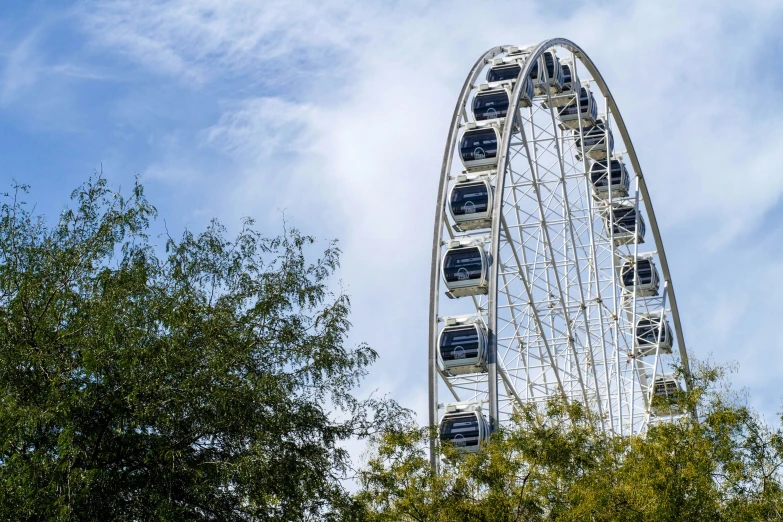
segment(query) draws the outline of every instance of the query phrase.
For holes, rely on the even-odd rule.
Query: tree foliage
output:
[[[444,444],[439,474],[431,470],[426,450],[431,431],[414,426],[408,413],[389,400],[356,398],[356,388],[377,354],[367,346],[348,347],[350,302],[343,293],[330,293],[340,251],[334,243],[314,257],[315,240],[292,229],[275,238],[264,238],[248,219],[232,239],[217,221],[198,234],[187,232],[158,248],[148,234],[157,214],[138,183],[127,198],[111,191],[100,177],[75,190],[72,203],[52,226],[21,202],[27,188],[19,186],[0,203],[0,520],[154,520],[537,521],[641,522],[783,520],[783,429],[768,427],[727,388],[722,370],[703,365],[676,401],[700,415],[654,425],[642,436],[619,438],[604,434],[597,419],[582,406],[560,400],[518,408],[512,426],[493,435],[480,453],[466,455]],[[372,439],[367,461],[358,474],[358,491],[349,494],[342,484],[353,472],[344,443],[356,437]]]
[[[781,470],[783,463],[783,431],[769,428],[724,386],[724,371],[703,365],[692,382],[691,390],[678,398],[683,408],[697,407],[698,419],[687,417],[653,426],[644,435],[624,438],[605,435],[596,419],[579,405],[555,400],[542,409],[528,406],[518,410],[513,426],[493,435],[479,454],[460,454],[455,448],[442,447],[441,474],[432,472],[426,452],[429,430],[412,428],[387,432],[375,437],[371,456],[361,474],[361,489],[357,494],[365,521],[589,521],[593,522],[728,521],[783,520],[783,492]]]
[[[332,243],[313,262],[307,261],[315,241],[293,229],[274,239],[263,238],[248,219],[233,239],[217,221],[201,233],[185,232],[180,239],[165,238],[165,249],[155,247],[148,234],[156,213],[138,183],[129,198],[110,191],[100,176],[73,192],[72,203],[51,227],[22,201],[27,187],[16,186],[0,207],[0,516],[7,520],[320,520],[333,517],[352,501],[340,483],[351,465],[342,441],[367,435],[403,413],[392,403],[381,400],[359,400],[351,393],[377,355],[368,346],[347,347],[349,299],[329,292],[329,281],[339,263],[339,249]]]

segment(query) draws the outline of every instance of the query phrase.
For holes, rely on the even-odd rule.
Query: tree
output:
[[[452,447],[442,447],[443,464],[440,475],[432,472],[426,454],[429,429],[391,430],[374,437],[372,454],[360,475],[361,487],[357,497],[367,521],[415,520],[420,521],[639,521],[754,521],[783,519],[783,431],[770,429],[725,386],[725,373],[720,369],[703,364],[691,382],[690,391],[676,398],[684,409],[697,408],[699,419],[685,418],[652,426],[644,436],[614,437],[605,434],[596,419],[578,404],[555,400],[543,407],[521,406],[511,427],[493,435],[479,454],[462,454]]]
[[[353,502],[340,483],[351,462],[341,443],[353,437],[364,437],[405,414],[392,402],[378,399],[358,400],[352,393],[377,354],[367,346],[346,347],[350,304],[347,295],[329,293],[329,282],[339,262],[339,248],[332,242],[314,262],[306,260],[315,240],[291,228],[278,238],[264,239],[248,218],[235,238],[228,239],[226,229],[215,221],[202,233],[185,232],[179,240],[167,237],[164,252],[154,247],[148,234],[157,213],[137,182],[129,198],[110,191],[100,176],[73,192],[72,204],[52,227],[21,200],[28,188],[16,185],[0,208],[0,504],[0,518],[7,520],[318,520],[334,518]]]

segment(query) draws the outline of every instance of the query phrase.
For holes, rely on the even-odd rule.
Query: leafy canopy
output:
[[[426,455],[430,430],[412,427],[384,432],[374,438],[371,456],[360,474],[361,488],[356,496],[364,521],[502,521],[679,522],[783,520],[783,430],[769,428],[725,387],[725,371],[704,364],[691,381],[691,391],[676,398],[686,410],[695,407],[701,413],[698,422],[690,417],[654,425],[644,436],[612,437],[601,431],[599,422],[579,405],[553,401],[541,409],[530,405],[520,408],[512,426],[494,435],[479,454],[460,454],[456,448],[443,446],[441,474],[433,473]]]
[[[72,203],[51,227],[21,200],[28,188],[16,185],[0,208],[0,520],[321,520],[333,517],[352,502],[340,481],[350,470],[350,459],[340,443],[354,437],[364,437],[404,413],[392,403],[381,400],[359,400],[351,393],[377,355],[369,346],[347,347],[349,300],[344,294],[331,295],[328,283],[339,263],[339,250],[333,242],[315,260],[307,261],[315,240],[292,229],[273,239],[262,238],[248,219],[233,239],[217,221],[200,233],[185,232],[179,240],[168,236],[162,253],[147,236],[156,212],[137,183],[128,198],[111,191],[100,176],[73,192]]]

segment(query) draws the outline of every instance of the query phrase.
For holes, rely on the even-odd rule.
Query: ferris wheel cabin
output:
[[[459,182],[453,185],[450,191],[449,202],[449,210],[455,223],[454,228],[459,231],[464,231],[487,228],[491,225],[491,215],[493,191],[488,179]]]
[[[493,87],[508,83],[512,83],[517,80],[522,69],[521,65],[517,63],[503,63],[502,60],[488,70],[486,77],[486,79],[490,87]]]
[[[565,61],[561,63],[561,67],[563,74],[563,83],[561,95],[551,96],[551,105],[554,107],[561,107],[566,106],[573,102],[575,97],[574,95],[576,87],[579,85],[579,80],[576,78],[574,65],[569,61]],[[546,99],[543,103],[543,107],[548,107],[550,101]]]
[[[567,105],[559,109],[558,116],[563,126],[572,129],[578,129],[580,126],[580,118],[582,126],[592,126],[596,123],[597,117],[597,106],[592,92],[581,86],[578,102],[574,100]]]
[[[488,90],[480,90],[473,99],[472,110],[475,121],[487,122],[506,119],[509,105],[509,96],[507,91],[503,88]]]
[[[682,413],[682,409],[676,401],[677,394],[682,391],[678,380],[673,375],[667,374],[656,376],[652,389],[651,411],[656,415],[673,415]]]
[[[479,405],[451,404],[446,406],[446,411],[441,419],[439,429],[439,437],[442,443],[447,443],[452,445],[460,451],[475,453],[479,451],[480,444],[488,438],[490,433],[490,427],[483,414]]]
[[[497,162],[498,149],[498,145],[500,138],[498,130],[496,126],[476,127],[474,123],[469,123],[459,143],[460,157],[466,170],[470,171],[485,170],[489,170],[496,166]]]
[[[636,351],[637,355],[642,356],[655,355],[656,352],[663,354],[672,354],[672,332],[667,320],[662,322],[660,314],[647,314],[641,314],[636,324],[635,331]]]
[[[543,96],[549,91],[550,95],[555,95],[562,91],[564,82],[563,73],[559,60],[553,51],[545,51],[541,56],[537,64],[535,77],[532,77],[532,69],[531,74],[533,82],[534,91],[536,95]]]
[[[638,211],[632,201],[622,200],[612,203],[611,210],[607,206],[602,211],[607,234],[611,236],[616,245],[626,244],[635,242],[643,244],[646,227],[643,217]]]
[[[617,160],[609,160],[610,166],[610,175],[607,175],[607,160],[598,160],[593,162],[590,168],[590,177],[595,196],[599,198],[609,198],[611,192],[611,197],[627,197],[629,193],[630,181],[630,176],[624,163]]]
[[[607,128],[603,120],[598,119],[593,125],[587,126],[583,126],[581,136],[578,129],[574,130],[575,140],[575,146],[578,151],[581,151],[583,140],[584,142],[584,153],[590,158],[596,160],[606,159],[613,149],[614,145],[614,141],[611,128]],[[607,150],[607,135],[609,145]],[[581,159],[581,154],[579,154],[577,159]]]
[[[486,356],[487,334],[482,322],[476,320],[468,323],[448,325],[443,328],[439,336],[439,354],[442,365],[446,373],[453,375],[480,373],[486,372]]]
[[[563,92],[574,91],[579,85],[579,81],[576,75],[575,68],[574,64],[570,61],[561,61],[561,66],[563,74]]]
[[[621,275],[620,280],[622,288],[626,292],[634,294],[640,297],[658,295],[660,283],[659,275],[652,259],[644,258],[636,258],[638,259],[626,261],[621,268]]]
[[[462,246],[458,245],[454,247],[450,247],[443,256],[442,267],[442,273],[444,282],[449,290],[446,294],[449,298],[454,298],[472,295],[486,294],[488,290],[489,264],[488,256],[483,248],[479,246]]]
[[[496,65],[488,70],[486,78],[488,83],[479,86],[479,90],[502,88],[505,84],[512,88],[516,82],[521,72],[521,65],[516,63]],[[524,107],[531,107],[534,94],[532,81],[528,78],[526,78],[522,87],[520,95],[519,106]]]

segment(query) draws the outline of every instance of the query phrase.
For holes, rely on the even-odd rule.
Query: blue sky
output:
[[[114,186],[130,187],[137,174],[170,230],[198,229],[214,216],[235,228],[242,216],[253,216],[270,235],[282,230],[282,210],[294,225],[325,240],[339,238],[345,253],[341,277],[354,299],[353,342],[367,341],[382,355],[365,388],[391,395],[426,417],[426,349],[428,272],[435,189],[450,115],[465,74],[484,49],[499,44],[525,44],[560,35],[581,44],[603,73],[622,111],[648,181],[670,263],[691,356],[740,362],[734,381],[770,419],[780,410],[783,343],[779,332],[783,307],[783,203],[783,176],[778,155],[783,148],[783,70],[781,65],[783,5],[776,1],[501,2],[400,2],[200,0],[106,0],[99,2],[5,2],[0,13],[0,174],[7,187],[13,178],[31,185],[39,209],[54,215],[66,204],[70,190],[99,168]]]

